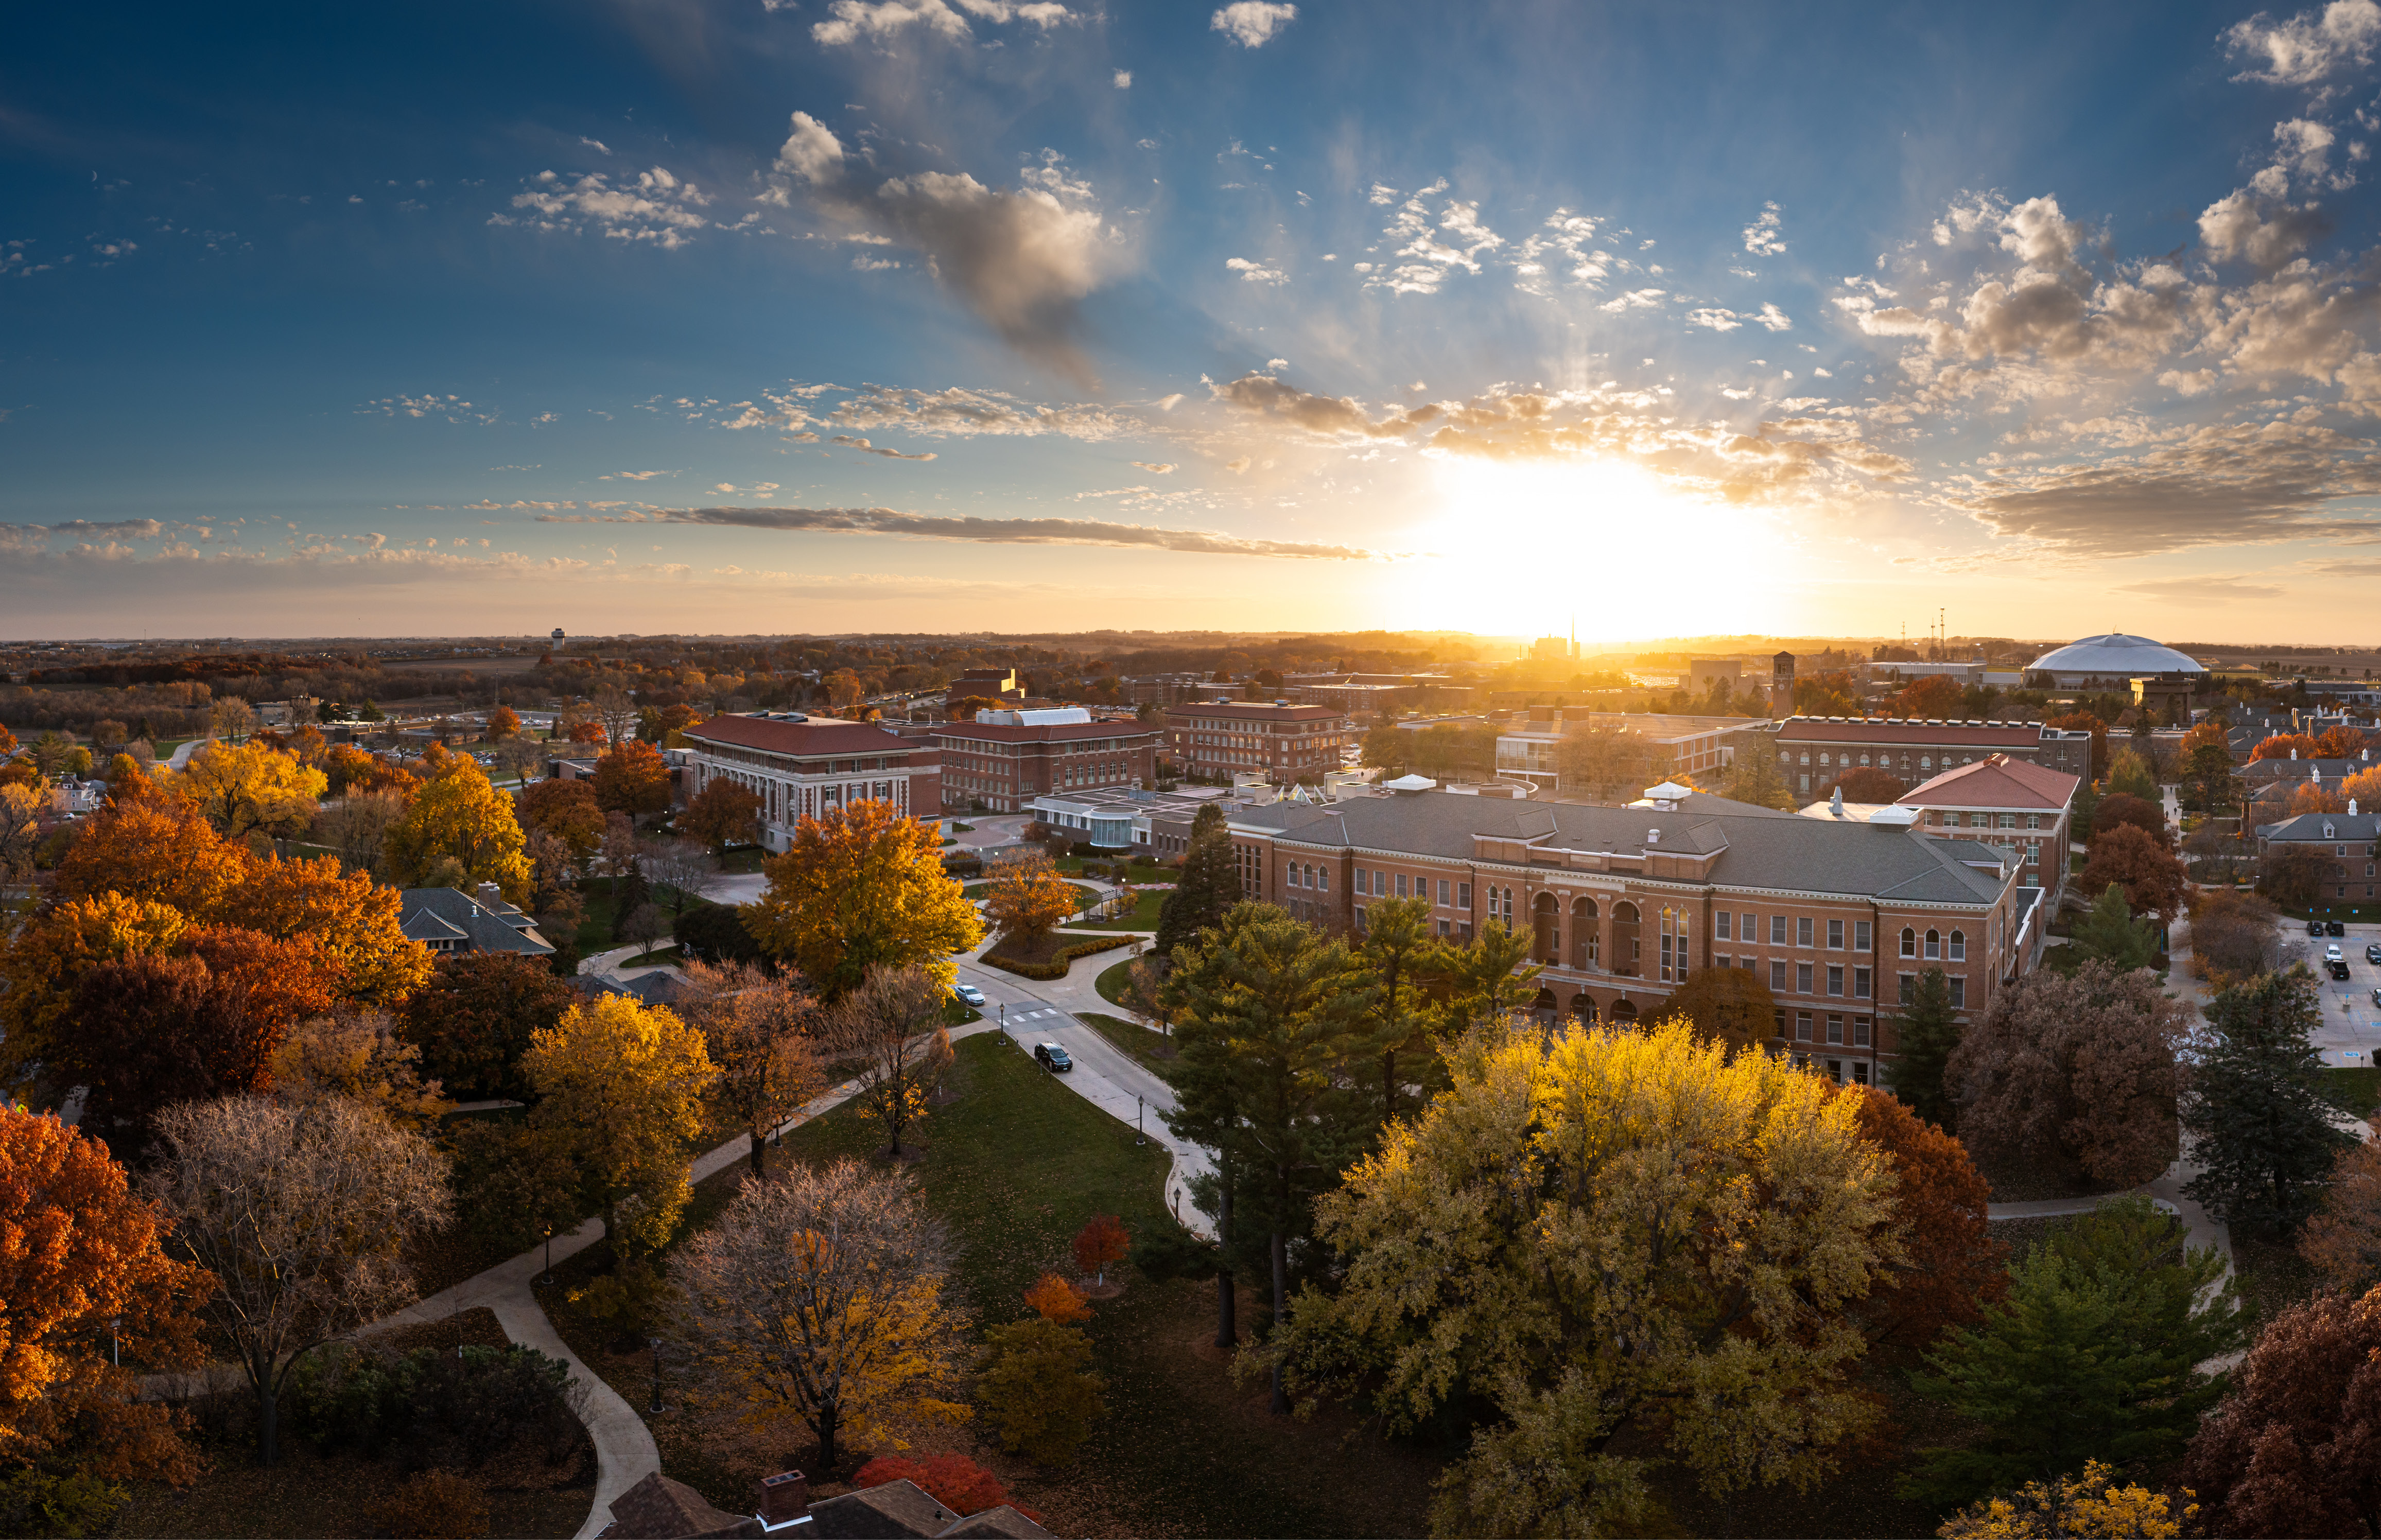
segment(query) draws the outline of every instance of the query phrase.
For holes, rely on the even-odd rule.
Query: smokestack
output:
[[[806,1517],[810,1500],[806,1479],[802,1473],[797,1471],[785,1473],[764,1478],[761,1481],[761,1508],[759,1515],[766,1524],[774,1525]]]

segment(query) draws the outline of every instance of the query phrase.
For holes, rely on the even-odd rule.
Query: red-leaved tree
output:
[[[964,1516],[1007,1504],[1038,1524],[1040,1514],[1015,1503],[999,1479],[965,1456],[939,1453],[922,1461],[899,1456],[878,1456],[861,1467],[852,1480],[855,1489],[863,1489],[904,1479],[910,1480],[943,1505]]]
[[[1114,1215],[1095,1215],[1074,1238],[1072,1250],[1079,1270],[1096,1274],[1095,1282],[1105,1285],[1105,1266],[1126,1257],[1129,1248],[1129,1234],[1120,1219]]]
[[[1990,1188],[1958,1139],[1920,1118],[1902,1102],[1876,1088],[1848,1087],[1842,1094],[1859,1097],[1860,1134],[1889,1155],[1898,1182],[1896,1214],[1903,1254],[1899,1264],[1888,1265],[1860,1310],[1872,1340],[1924,1347],[1951,1326],[1971,1324],[2008,1291],[2004,1247],[1990,1236],[1987,1217]]]
[[[2277,1314],[2236,1372],[2231,1392],[2202,1425],[2186,1456],[2182,1480],[2199,1494],[2211,1534],[2249,1537],[2381,1534],[2381,1289],[2357,1299],[2322,1294]]]
[[[2114,883],[2123,887],[2133,913],[2154,912],[2169,923],[2182,911],[2189,876],[2181,862],[2154,837],[2137,825],[2126,824],[2096,832],[2090,843],[2087,862],[2076,884],[2082,891],[2097,894]]]

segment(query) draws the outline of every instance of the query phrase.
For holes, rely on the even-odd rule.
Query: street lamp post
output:
[[[1136,1146],[1145,1145],[1145,1130],[1143,1120],[1143,1096],[1137,1093],[1136,1097]]]
[[[551,1287],[553,1281],[551,1265],[551,1242],[554,1227],[549,1222],[544,1228],[544,1267],[543,1276],[541,1279],[542,1286]]]

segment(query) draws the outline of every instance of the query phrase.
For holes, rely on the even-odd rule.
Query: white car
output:
[[[2326,946],[2326,962],[2344,960],[2343,949],[2338,944],[2335,943]]]
[[[981,1008],[986,1004],[986,998],[981,990],[971,984],[960,984],[955,987],[955,994],[961,1002],[972,1008]]]

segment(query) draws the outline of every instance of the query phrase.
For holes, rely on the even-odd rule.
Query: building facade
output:
[[[1846,772],[1858,767],[1881,767],[1908,785],[1918,785],[1959,765],[1973,764],[1996,753],[2089,779],[2093,735],[2082,729],[2057,729],[2028,722],[1791,716],[1766,728],[1789,788],[1799,797],[1825,798]]]
[[[1541,1010],[1621,1022],[1657,1016],[1667,996],[1700,969],[1727,966],[1756,972],[1775,996],[1773,1046],[1848,1082],[1873,1083],[1894,1051],[1889,1018],[1926,970],[1943,969],[1961,1017],[1972,1020],[2034,956],[2039,892],[2021,887],[2018,861],[1982,843],[1923,837],[1908,825],[1827,823],[1665,786],[1629,808],[1518,801],[1432,792],[1236,810],[1228,818],[1244,892],[1327,928],[1362,932],[1369,907],[1386,898],[1427,900],[1439,934],[1463,940],[1492,917],[1532,937]]]
[[[2055,913],[2066,892],[2073,799],[2082,784],[2081,777],[1996,753],[1973,764],[1958,766],[1911,790],[1889,807],[1847,803],[1839,797],[1803,808],[1803,816],[1824,820],[1875,822],[1887,812],[1919,834],[1933,837],[1974,841],[2004,852],[2018,862],[2020,886],[2042,889],[2048,912]]]
[[[1213,701],[1186,703],[1168,711],[1166,752],[1171,764],[1180,772],[1213,777],[1242,773],[1261,774],[1272,782],[1319,781],[1325,773],[1341,768],[1344,751],[1352,741],[1344,714],[1322,704]]]
[[[933,733],[942,756],[944,808],[954,811],[980,807],[995,812],[1020,812],[1037,796],[1090,788],[1153,786],[1162,730],[1132,721],[1093,721],[1082,708],[1060,708],[1048,711],[983,714],[1027,720],[945,723]]]
[[[878,726],[787,712],[717,716],[682,730],[688,752],[682,784],[687,797],[697,795],[714,778],[726,777],[760,796],[763,844],[773,852],[787,849],[798,822],[864,800],[888,801],[897,813],[940,825],[942,801],[940,752],[925,739],[906,739]]]
[[[2358,804],[2351,801],[2349,812],[2338,813],[2307,813],[2254,828],[2260,856],[2292,848],[2311,850],[2324,862],[2320,896],[2342,902],[2375,898],[2381,884],[2381,814],[2357,811]]]
[[[1532,707],[1527,721],[1501,731],[1496,743],[1496,771],[1501,776],[1523,779],[1544,789],[1558,786],[1559,746],[1567,733],[1584,731],[1618,731],[1642,738],[1663,758],[1664,775],[1714,774],[1731,764],[1740,747],[1757,740],[1751,736],[1764,724],[1758,718],[1639,713],[1612,713]]]

